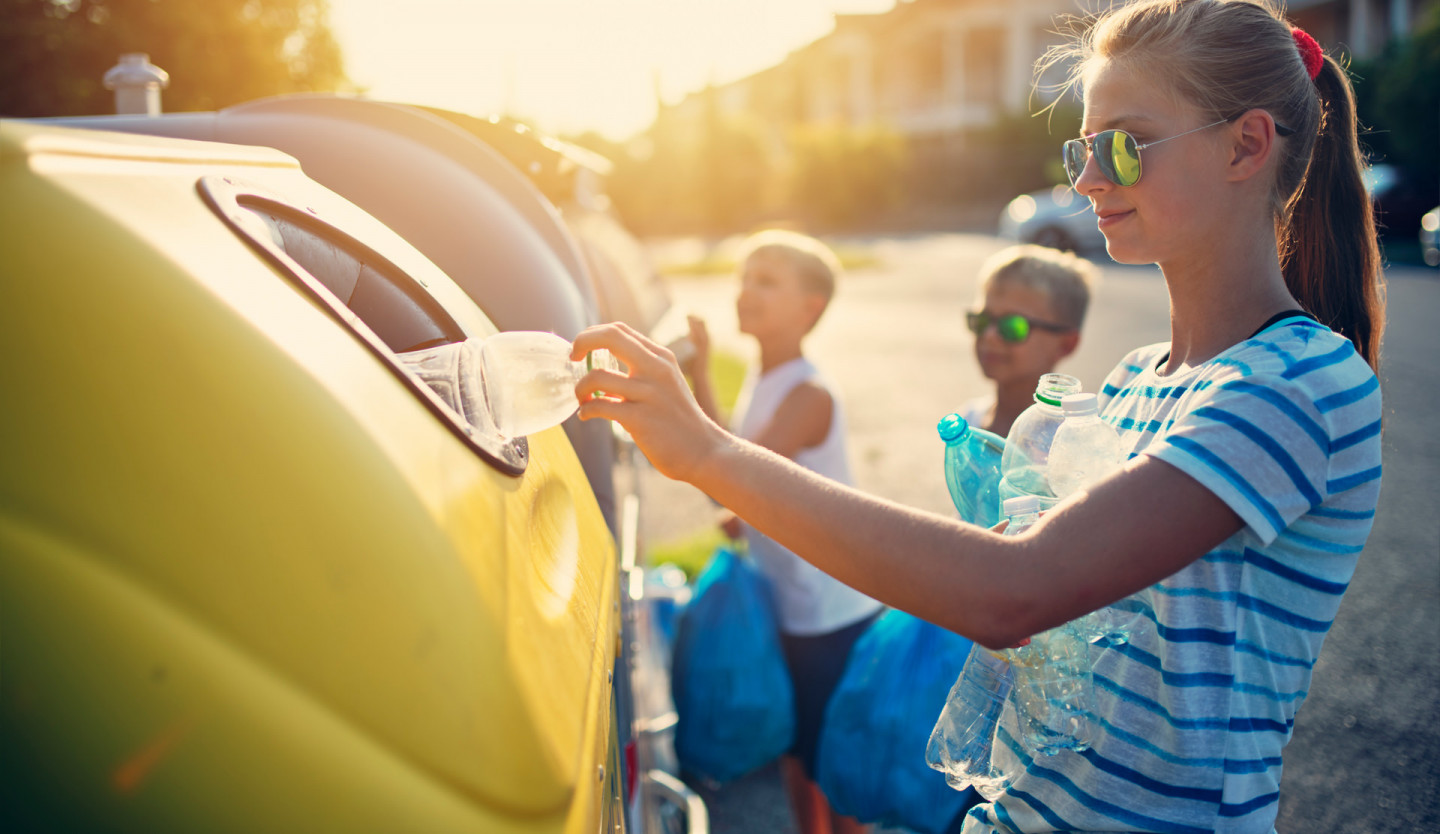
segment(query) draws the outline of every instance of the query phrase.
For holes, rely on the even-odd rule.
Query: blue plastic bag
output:
[[[876,822],[929,834],[941,834],[966,809],[980,800],[973,790],[957,791],[948,785],[944,775],[926,764],[926,749],[932,729],[972,647],[972,641],[901,611],[891,609],[877,619],[855,645],[839,684],[828,705],[819,745],[816,780],[835,810],[868,823]]]
[[[678,621],[672,672],[672,691],[678,717],[674,744],[681,767],[721,784],[769,763],[790,748],[794,731],[793,692],[767,582],[751,563],[723,547],[717,551],[697,581],[694,593]]]

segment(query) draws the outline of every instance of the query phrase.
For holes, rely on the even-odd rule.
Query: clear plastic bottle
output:
[[[1066,749],[1083,751],[1091,744],[1090,714],[1093,709],[1093,678],[1090,668],[1087,642],[1072,622],[1032,636],[1026,645],[1007,651],[1014,670],[1013,700],[1025,748],[1033,754],[1052,755]],[[1038,521],[1040,500],[1033,496],[1020,496],[1005,500],[1004,508],[1009,521],[1005,533],[1014,536]]]
[[[952,413],[943,418],[938,425],[939,436],[946,443],[944,461],[946,482],[953,502],[962,520],[985,527],[992,527],[999,521],[1001,508],[999,497],[1000,465],[1006,440],[991,432],[971,426],[958,414]]]
[[[1099,417],[1098,400],[1094,393],[1076,393],[1063,396],[1060,400],[1064,418],[1054,435],[1048,460],[1047,475],[1051,490],[1058,499],[1062,499],[1101,480],[1119,467],[1122,462],[1120,438],[1115,429]]]
[[[1051,508],[1058,500],[1050,488],[1047,475],[1050,448],[1055,434],[1064,418],[1059,404],[1062,396],[1079,392],[1082,385],[1077,378],[1066,374],[1051,373],[1041,376],[1037,384],[1033,404],[1017,417],[1007,437],[1001,463],[1002,478],[999,490],[1000,501],[1022,495],[1036,495],[1041,510]]]
[[[1014,774],[997,770],[992,760],[996,733],[1002,711],[1016,683],[1016,669],[1012,662],[1014,650],[992,652],[976,643],[951,690],[927,744],[926,759],[929,766],[946,774],[947,783],[959,791],[971,786],[987,800],[994,800],[1013,780]],[[1005,507],[1008,523],[1003,535],[1017,535],[1038,519],[1038,500],[1033,496],[1019,496],[1006,502]]]
[[[506,331],[483,339],[480,352],[486,402],[498,431],[506,437],[518,437],[536,433],[560,424],[577,410],[579,405],[574,388],[579,379],[592,368],[603,367],[620,371],[621,365],[606,350],[594,351],[582,361],[570,360],[571,343],[557,334],[535,331]]]
[[[1119,436],[1115,428],[1099,417],[1098,400],[1093,393],[1077,393],[1061,397],[1061,403],[1065,418],[1055,434],[1049,455],[1048,477],[1053,492],[1062,499],[1103,479],[1123,464],[1124,456]],[[1092,642],[1107,638],[1112,643],[1127,642],[1145,607],[1138,597],[1130,597],[1086,615],[1075,624],[1084,638]]]
[[[948,784],[957,790],[973,787],[988,800],[996,798],[1011,781],[992,767],[992,751],[999,718],[1014,684],[1014,669],[1004,653],[995,653],[975,643],[956,682],[952,687],[927,744],[926,760],[930,767],[944,773]]]
[[[1084,751],[1092,743],[1090,717],[1093,707],[1093,676],[1090,668],[1088,642],[1075,623],[1068,623],[1032,637],[1030,643],[1012,651],[1015,674],[1014,698],[1025,748],[1034,754],[1053,755],[1063,750]]]

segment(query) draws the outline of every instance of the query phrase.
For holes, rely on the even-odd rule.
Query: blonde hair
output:
[[[769,229],[750,236],[741,247],[738,262],[742,267],[752,258],[759,256],[779,258],[794,269],[806,290],[821,295],[828,305],[834,294],[836,284],[841,271],[839,260],[830,248],[815,238],[795,232],[781,229]]]
[[[980,292],[984,293],[993,287],[1002,285],[1021,286],[1044,293],[1049,299],[1059,323],[1081,328],[1087,311],[1092,287],[1098,280],[1098,269],[1088,261],[1073,254],[1032,244],[1021,244],[1004,249],[990,256],[980,268]]]
[[[1258,107],[1290,131],[1276,141],[1278,161],[1271,197],[1278,251],[1287,286],[1310,314],[1351,340],[1364,359],[1376,368],[1384,322],[1384,298],[1372,205],[1362,183],[1363,158],[1358,145],[1354,95],[1345,69],[1330,56],[1324,56],[1317,77],[1311,80],[1281,7],[1270,0],[1138,0],[1078,22],[1083,29],[1072,42],[1051,49],[1037,67],[1041,70],[1072,60],[1066,87],[1079,90],[1089,69],[1102,60],[1140,71],[1166,85],[1170,93],[1199,110],[1203,121],[1229,120]]]

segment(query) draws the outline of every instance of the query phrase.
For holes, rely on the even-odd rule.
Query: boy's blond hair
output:
[[[833,296],[841,268],[838,258],[828,246],[813,237],[791,231],[779,229],[770,229],[755,234],[748,238],[741,247],[738,262],[742,266],[757,255],[780,258],[795,269],[805,290],[821,295],[825,299],[826,307]]]
[[[997,284],[1027,287],[1043,293],[1050,299],[1058,323],[1080,329],[1086,315],[1092,286],[1098,281],[1098,269],[1088,261],[1071,253],[1031,244],[1023,244],[1009,247],[994,254],[981,267],[980,293],[984,293]]]

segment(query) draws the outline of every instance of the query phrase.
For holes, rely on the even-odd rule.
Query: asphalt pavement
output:
[[[1390,314],[1380,369],[1385,402],[1384,478],[1375,527],[1324,647],[1285,757],[1278,834],[1440,832],[1440,484],[1440,283],[1440,269],[1398,266],[1387,269]],[[986,235],[944,234],[863,240],[880,262],[848,274],[806,349],[840,389],[847,408],[852,458],[858,487],[911,506],[950,514],[935,426],[939,419],[985,388],[971,354],[962,314],[975,296],[975,269],[1004,242]],[[1104,278],[1096,290],[1080,351],[1059,369],[1077,375],[1091,391],[1128,348],[1168,338],[1167,297],[1158,269],[1118,266],[1099,256]],[[792,830],[773,766],[717,790],[701,786],[717,833]],[[644,482],[650,508],[643,531],[651,542],[684,538],[709,522],[714,508],[698,491],[651,473]],[[735,331],[732,280],[684,279],[672,285],[677,309],[705,316],[717,346],[748,356],[753,347]]]

